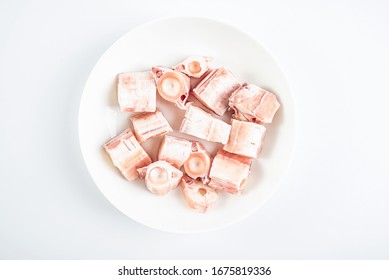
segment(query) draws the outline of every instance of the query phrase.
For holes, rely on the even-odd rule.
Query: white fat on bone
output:
[[[131,181],[139,177],[138,176],[137,169],[148,165],[152,162],[150,158],[138,142],[135,137],[130,128],[122,133],[109,141],[104,145],[105,150],[110,156],[113,163],[120,171],[125,178],[130,181]]]
[[[275,114],[280,106],[279,102],[274,94],[253,84],[244,83],[241,88],[235,91],[230,97],[229,102],[230,109],[234,110],[233,117],[239,120],[255,122],[260,123],[271,123]]]
[[[184,175],[181,181],[181,185],[184,197],[189,207],[199,212],[206,212],[207,210],[215,205],[218,196],[216,191],[212,188],[205,185],[199,181],[195,180]]]
[[[185,139],[177,137],[165,135],[160,145],[158,155],[158,160],[164,160],[171,164],[177,168],[180,168],[188,158],[191,152],[191,142]]]
[[[156,109],[156,83],[150,70],[146,72],[142,72],[122,73],[117,76],[117,91],[118,101],[121,111],[126,112],[154,112]]]
[[[177,187],[181,180],[183,173],[181,171],[170,164],[168,162],[159,160],[159,161],[154,162],[147,166],[137,170],[141,178],[145,180],[146,188],[151,192],[155,194],[162,195],[166,194],[176,187]]]
[[[217,114],[221,116],[225,113],[228,107],[229,98],[234,91],[240,87],[239,83],[234,76],[230,71],[222,67],[222,68],[213,69],[193,90],[192,93],[201,103],[211,110]]]
[[[152,73],[156,82],[159,95],[164,99],[173,103],[181,109],[185,109],[186,102],[189,95],[190,85],[190,78],[184,74],[178,71],[172,70],[168,68],[164,67],[152,67]]]
[[[184,166],[185,173],[190,177],[194,179],[200,178],[205,184],[209,181],[209,177],[208,177],[211,165],[211,158],[210,154],[206,151],[205,147],[200,143],[192,140],[191,147],[191,152],[187,160],[185,161]]]
[[[223,190],[229,193],[234,194],[240,194],[243,190],[247,180],[249,173],[251,165],[251,158],[234,154],[228,152],[223,150],[219,150],[214,159],[211,166],[210,175],[211,180],[208,185],[216,189]]]
[[[169,124],[163,115],[158,109],[156,112],[150,113],[144,113],[138,114],[130,118],[132,122],[134,128],[134,132],[136,137],[139,142],[142,142],[150,138],[166,134],[168,132],[173,131]]]
[[[219,142],[223,144],[227,143],[229,135],[231,128],[231,126],[223,121],[213,117],[212,115],[206,112],[200,108],[189,103],[188,102],[187,107],[184,119],[181,124],[179,131],[200,138],[213,142]]]
[[[179,64],[173,67],[173,69],[181,72],[191,77],[195,78],[199,78],[209,70],[209,63],[214,59],[211,57],[201,56],[195,55],[197,56],[191,56],[189,57]]]
[[[223,149],[228,152],[236,154],[254,158],[258,158],[261,151],[264,137],[266,132],[266,128],[262,125],[250,122],[246,122],[233,119],[232,118],[231,129],[228,142],[224,145]]]

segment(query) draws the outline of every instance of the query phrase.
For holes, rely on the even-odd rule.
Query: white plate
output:
[[[104,54],[97,63],[89,77],[82,96],[79,113],[79,133],[81,149],[88,169],[93,179],[100,190],[113,205],[127,216],[143,224],[156,229],[172,232],[202,232],[216,229],[232,224],[254,212],[275,192],[287,168],[291,158],[295,140],[295,123],[294,102],[286,79],[280,68],[272,56],[255,40],[243,32],[229,25],[208,19],[200,18],[171,18],[151,22],[129,32],[114,43]],[[156,196],[149,192],[140,180],[129,182],[125,180],[113,166],[102,145],[112,137],[111,133],[120,132],[129,126],[129,113],[123,113],[119,111],[116,97],[115,80],[117,74],[122,72],[147,70],[156,65],[173,66],[191,54],[200,54],[214,57],[215,64],[224,65],[234,73],[239,80],[256,84],[276,93],[281,105],[272,124],[267,125],[267,132],[261,158],[254,161],[245,192],[239,196],[221,193],[217,205],[206,214],[194,212],[186,206],[179,187],[165,196]],[[177,131],[184,112],[159,99],[158,106],[175,130]],[[161,137],[145,144],[146,149],[154,160]],[[206,144],[213,153],[221,145]]]

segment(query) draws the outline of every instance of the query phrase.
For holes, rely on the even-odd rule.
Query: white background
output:
[[[0,244],[0,259],[115,259],[122,258],[137,259],[180,258],[201,259],[247,259],[251,258],[274,259],[389,259],[389,29],[388,4],[383,1],[306,1],[90,1],[0,1]],[[289,79],[295,95],[298,113],[298,139],[294,160],[281,188],[265,206],[244,221],[219,231],[202,234],[183,235],[160,232],[136,223],[117,211],[96,188],[85,167],[78,144],[77,119],[79,100],[88,75],[99,57],[119,37],[138,25],[160,17],[185,15],[204,16],[222,20],[250,33],[275,55]]]

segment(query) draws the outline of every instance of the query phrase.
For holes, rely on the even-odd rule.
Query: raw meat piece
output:
[[[117,90],[118,100],[120,107],[121,111],[126,112],[154,112],[156,109],[156,87],[154,79],[150,70],[146,72],[136,72],[119,74],[117,78]]]
[[[173,69],[181,72],[189,76],[195,78],[199,78],[205,73],[209,70],[209,63],[214,59],[210,57],[200,56],[190,56],[181,63],[173,67]]]
[[[272,93],[252,84],[244,83],[241,88],[235,91],[230,97],[229,102],[230,109],[233,109],[235,113],[233,117],[239,120],[248,121],[259,123],[271,123],[276,112],[280,106],[279,102],[277,100],[276,96]]]
[[[213,188],[223,190],[229,193],[234,194],[240,194],[243,190],[248,177],[251,164],[251,158],[234,154],[228,152],[223,150],[219,150],[212,163],[210,174],[211,181],[208,185]]]
[[[130,181],[135,180],[138,176],[137,169],[148,165],[151,163],[151,159],[140,145],[131,130],[132,129],[126,129],[124,132],[107,142],[104,146],[105,149],[110,156],[113,163],[120,171],[125,178]]]
[[[211,165],[211,158],[210,154],[206,151],[204,147],[201,143],[193,141],[191,148],[191,152],[188,158],[184,164],[184,170],[188,176],[194,179],[200,178],[204,183],[208,183],[209,179],[208,177]]]
[[[165,135],[165,136],[160,145],[158,155],[158,160],[164,160],[171,164],[177,168],[180,168],[188,158],[191,152],[191,142],[187,140],[182,138]]]
[[[201,77],[197,78],[191,77],[190,80],[190,88],[192,89],[196,88],[199,83],[201,83],[201,82],[204,78],[208,76],[208,74],[213,70],[211,69],[207,69],[209,70],[205,72]]]
[[[155,194],[162,195],[167,194],[169,191],[178,186],[182,177],[183,173],[182,172],[165,161],[157,161],[145,167],[141,168],[137,170],[141,178],[145,179],[145,184],[149,191]]]
[[[144,113],[136,115],[130,118],[133,124],[135,136],[140,143],[150,138],[165,134],[168,132],[173,131],[169,124],[160,111],[156,110],[156,112],[152,113]]]
[[[258,158],[261,151],[264,137],[265,136],[266,128],[262,125],[250,122],[246,122],[232,119],[230,137],[229,135],[229,140],[226,145],[224,145],[223,149],[228,152],[237,154],[249,157]]]
[[[196,180],[194,180],[184,175],[182,178],[181,183],[182,190],[186,201],[189,207],[199,212],[206,212],[207,210],[215,205],[217,198],[217,193],[214,189],[207,186]]]
[[[158,92],[162,98],[168,101],[172,102],[181,109],[185,109],[186,101],[189,95],[190,83],[190,78],[181,72],[172,70],[168,68],[162,67],[152,67],[152,72],[157,85]]]
[[[194,106],[190,103],[188,103],[187,108],[184,119],[180,127],[180,132],[195,136],[212,142],[219,142],[223,144],[227,143],[231,127],[230,125],[220,120],[213,117],[208,113],[204,111],[198,107]]]
[[[224,68],[213,69],[193,90],[192,93],[200,102],[220,116],[224,114],[228,107],[228,101],[231,95],[234,91],[241,86],[231,72]]]

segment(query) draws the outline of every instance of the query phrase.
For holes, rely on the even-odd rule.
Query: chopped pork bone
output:
[[[165,161],[157,161],[145,167],[138,169],[139,176],[145,180],[145,184],[149,191],[155,194],[162,195],[166,194],[173,189],[178,186],[181,180],[183,174],[182,172]]]
[[[130,181],[135,180],[138,176],[137,169],[148,165],[151,163],[151,159],[140,145],[131,130],[132,129],[128,129],[124,131],[124,132],[107,142],[104,146],[105,149],[110,156],[113,163],[120,171],[125,178]]]
[[[119,74],[117,78],[117,90],[118,102],[120,106],[121,111],[126,112],[154,112],[156,109],[156,87],[154,79],[150,70],[146,72],[136,72]]]
[[[213,111],[217,114],[221,116],[225,113],[228,107],[229,98],[234,91],[240,87],[240,85],[236,79],[228,69],[222,68],[212,70],[193,90],[192,93],[200,102]]]
[[[181,185],[184,196],[187,203],[189,207],[199,212],[206,212],[207,210],[215,205],[217,198],[217,192],[212,188],[207,186],[196,180],[194,180],[184,175],[182,178]]]
[[[158,160],[164,160],[171,164],[177,168],[180,168],[188,158],[191,152],[191,142],[187,140],[182,138],[165,135],[160,145],[158,156]]]
[[[233,119],[231,126],[231,130],[228,143],[224,145],[223,149],[228,152],[249,157],[258,158],[261,151],[263,140],[266,132],[266,128],[262,125],[250,122],[246,122]]]
[[[177,107],[181,109],[185,109],[186,102],[189,95],[190,85],[190,78],[184,74],[178,71],[172,70],[168,68],[162,67],[152,67],[152,72],[157,85],[158,92],[162,98],[166,100],[174,103]]]
[[[279,102],[277,100],[276,96],[272,93],[252,84],[244,83],[241,88],[237,90],[232,94],[230,98],[229,103],[230,108],[234,110],[233,117],[238,120],[255,122],[260,123],[271,123],[276,112],[280,106]]]
[[[271,123],[280,105],[275,94],[250,83],[240,83],[226,67],[211,68],[212,57],[192,55],[171,68],[159,66],[151,67],[151,71],[117,74],[117,97],[121,112],[141,112],[130,117],[134,130],[129,128],[103,145],[112,161],[126,179],[130,181],[139,177],[143,179],[148,190],[156,195],[165,195],[180,184],[187,205],[195,211],[203,213],[215,205],[219,190],[232,194],[241,194],[246,186],[253,158],[259,158],[266,133],[265,124]],[[156,106],[157,92],[163,99],[186,111],[178,132],[212,142],[223,143],[214,158],[208,153],[202,143],[166,134],[174,130]],[[157,136],[164,136],[159,146],[157,161],[153,162],[140,143]],[[228,109],[233,114],[228,123],[220,119]],[[109,112],[107,116],[111,122],[116,122],[116,117]],[[198,103],[187,102],[191,93],[191,100]],[[174,118],[182,116],[182,112]],[[166,105],[163,101],[161,108]]]
[[[192,141],[191,152],[187,160],[185,161],[184,166],[185,173],[190,177],[194,179],[200,178],[204,183],[208,183],[209,179],[208,177],[211,165],[211,157],[202,144],[198,142]]]
[[[197,78],[190,77],[192,78],[190,80],[191,88],[192,89],[196,88],[199,83],[213,70],[211,69],[207,69],[209,70],[205,72],[201,77]],[[192,93],[194,92],[192,91],[191,91]]]
[[[200,56],[190,56],[181,63],[173,67],[173,69],[181,72],[191,77],[195,78],[199,78],[209,70],[209,63],[214,59],[210,57]]]
[[[161,112],[157,110],[156,112],[152,113],[144,113],[136,115],[130,118],[133,124],[135,135],[138,141],[142,142],[150,138],[166,134],[168,132],[173,131],[169,124]]]
[[[223,150],[219,150],[214,159],[211,166],[210,175],[211,180],[208,185],[216,189],[223,190],[229,193],[234,194],[240,194],[243,190],[246,183],[251,165],[251,158],[230,153]]]
[[[219,142],[223,144],[227,143],[231,127],[230,125],[220,120],[213,117],[208,113],[204,111],[198,107],[194,106],[190,103],[188,103],[187,108],[184,119],[180,127],[180,132],[195,136],[212,142]]]

